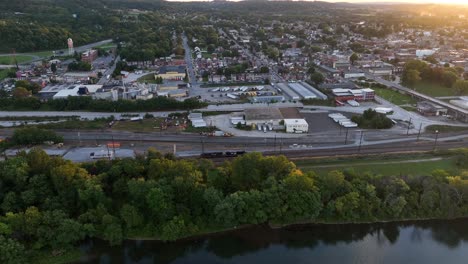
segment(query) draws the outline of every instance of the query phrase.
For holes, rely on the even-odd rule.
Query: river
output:
[[[82,245],[81,249],[85,254],[80,263],[200,263],[208,264],[216,263],[240,263],[245,264],[256,263],[350,263],[381,264],[385,263],[438,264],[468,263],[468,219],[459,219],[455,220],[409,222],[399,223],[345,225],[316,225],[298,226],[275,230],[265,226],[254,227],[201,238],[168,243],[153,241],[125,241],[121,246],[111,247],[101,240],[92,240]]]

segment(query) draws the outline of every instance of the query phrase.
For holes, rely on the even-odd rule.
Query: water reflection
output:
[[[328,263],[439,263],[443,261],[447,263],[464,263],[468,256],[468,229],[466,219],[461,220],[370,224],[348,225],[319,225],[297,226],[284,229],[273,230],[266,226],[262,226],[240,230],[228,233],[215,235],[202,239],[193,239],[171,243],[165,243],[153,241],[127,241],[120,247],[109,247],[105,242],[98,240],[89,241],[82,246],[82,250],[88,255],[81,263],[241,263],[281,263],[285,262],[294,263],[306,263],[326,261]]]

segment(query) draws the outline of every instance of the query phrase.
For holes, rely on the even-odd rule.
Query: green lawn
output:
[[[345,171],[348,170],[353,170],[358,173],[370,172],[374,174],[389,175],[387,176],[398,175],[430,175],[435,170],[440,169],[455,173],[458,171],[454,158],[444,158],[440,160],[430,160],[430,158],[420,158],[421,161],[417,162],[408,162],[408,160],[400,159],[391,159],[367,161],[363,160],[358,160],[344,161],[333,163],[328,163],[325,165],[316,164],[308,165],[305,162],[297,166],[305,171],[313,171],[320,175],[325,175],[329,172],[335,170]],[[415,158],[415,160],[419,160],[419,158]]]
[[[8,73],[8,70],[0,70],[0,80],[2,80],[6,78]]]
[[[34,57],[27,55],[16,55],[16,59],[18,63],[22,63],[30,61],[34,59]],[[14,64],[14,60],[13,60],[12,56],[0,56],[0,64],[5,64],[9,65],[10,64]]]
[[[453,96],[457,95],[455,90],[454,89],[445,87],[438,84],[419,83],[421,84],[417,84],[414,88],[415,91],[431,96],[435,97],[448,96]]]
[[[96,47],[95,48],[107,50],[108,49],[115,48],[118,46],[114,43],[106,43],[108,44],[104,44]]]
[[[51,51],[40,51],[38,52],[29,52],[25,54],[29,55],[43,57],[49,57],[53,55],[53,52]]]
[[[380,88],[373,88],[371,89],[375,90],[376,95],[377,95],[392,103],[396,105],[413,105],[417,103],[417,100],[408,95],[400,93],[396,91],[390,89]]]

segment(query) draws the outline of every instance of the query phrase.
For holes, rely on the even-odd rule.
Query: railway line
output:
[[[389,154],[398,154],[419,153],[430,152],[436,150],[444,150],[460,148],[468,148],[468,142],[462,141],[448,141],[435,144],[432,142],[420,142],[409,144],[404,142],[400,144],[374,145],[361,146],[361,148],[357,146],[328,149],[291,150],[291,149],[280,151],[261,151],[265,155],[284,155],[291,160],[298,160],[306,158],[335,157],[342,157],[362,155]],[[231,157],[211,157],[205,154],[203,158],[211,158],[216,163],[220,163],[233,158]],[[196,158],[200,156],[192,155],[185,158]]]

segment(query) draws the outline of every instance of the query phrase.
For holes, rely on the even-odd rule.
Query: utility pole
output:
[[[407,129],[407,135],[409,135],[409,132],[411,124],[412,118],[410,117]]]
[[[204,144],[204,143],[203,139],[201,139],[202,153],[203,155],[205,153]]]
[[[363,130],[360,130],[360,138],[358,151],[360,154],[362,144],[363,134]]]
[[[111,160],[111,156],[108,144],[106,144],[108,155],[109,162]]]
[[[349,128],[346,128],[346,133],[344,145],[345,144],[346,146],[347,142],[348,132]]]
[[[274,144],[274,152],[276,155],[276,138],[277,140],[276,135],[275,133]]]
[[[116,157],[115,146],[113,134],[112,136],[112,142],[113,154],[114,160]]]
[[[282,152],[282,148],[283,142],[281,137],[280,139],[280,149],[279,153],[281,154]]]
[[[13,62],[15,65],[17,70],[19,70],[18,62],[16,56],[16,50],[14,49],[12,49],[12,56]]]
[[[420,136],[422,128],[422,123],[420,123],[420,125],[417,137],[417,141],[419,141]]]

